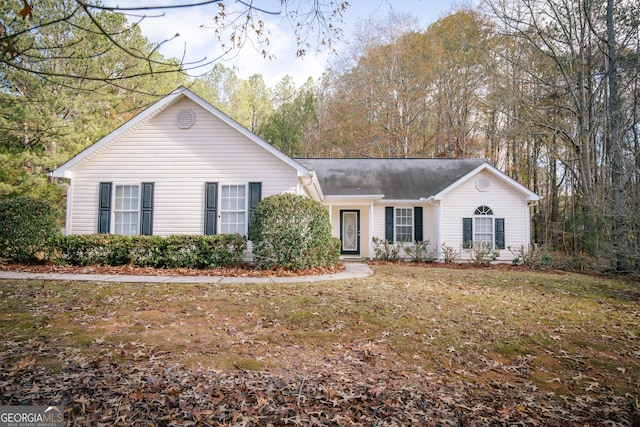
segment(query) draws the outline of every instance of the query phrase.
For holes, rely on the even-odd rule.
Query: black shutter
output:
[[[505,227],[503,218],[496,218],[494,222],[495,222],[495,245],[497,249],[505,249]]]
[[[414,207],[414,241],[419,242],[423,241],[423,207]]]
[[[463,218],[463,248],[467,249],[473,247],[473,218]]]
[[[205,183],[205,192],[204,233],[206,235],[211,235],[216,234],[217,230],[217,195],[218,183],[214,182]]]
[[[394,207],[385,207],[385,239],[390,242],[394,241]]]
[[[249,235],[251,231],[251,226],[255,216],[255,212],[258,205],[261,200],[261,190],[262,182],[250,182],[249,185],[249,219],[248,217],[249,223],[248,227],[249,229]]]
[[[110,233],[111,200],[112,200],[111,194],[112,194],[112,182],[101,182],[99,185],[99,201],[98,224],[98,233],[106,234]]]
[[[143,182],[142,185],[141,217],[141,224],[140,235],[153,235],[153,215],[154,183],[150,182]]]

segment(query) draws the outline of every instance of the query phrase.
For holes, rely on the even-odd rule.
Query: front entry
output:
[[[341,254],[360,255],[360,210],[340,210],[340,239],[342,243],[341,246]]]

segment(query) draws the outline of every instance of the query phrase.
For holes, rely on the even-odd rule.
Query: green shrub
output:
[[[161,268],[165,266],[165,237],[157,236],[139,236],[133,240],[130,250],[130,259],[132,265],[140,267],[146,267]]]
[[[104,234],[92,234],[90,235],[73,235],[60,237],[57,241],[58,262],[79,266],[85,266],[98,264],[115,266],[129,264],[144,267],[167,268],[206,268],[232,265],[241,263],[243,251],[246,247],[246,238],[239,235],[215,235],[211,236],[191,235],[173,235],[168,237],[150,236],[128,236]]]
[[[70,264],[77,266],[85,266],[97,264],[114,266],[127,264],[131,262],[130,253],[134,236],[129,236],[105,234],[93,234],[89,235],[75,235],[63,236],[58,239],[56,246],[58,254],[57,262]]]
[[[246,238],[239,235],[210,235],[206,236],[186,235],[173,235],[165,238],[162,254],[161,262],[162,266],[169,268],[205,268],[234,265],[242,263],[242,254],[246,246]]]
[[[197,238],[200,236],[182,235],[172,235],[165,238],[163,244],[163,265],[161,266],[168,268],[184,268],[196,265],[198,256],[197,251],[198,247]]]
[[[328,212],[322,204],[305,197],[292,194],[278,194],[263,199],[259,204],[256,210],[249,237],[253,244],[253,250],[256,265],[263,268],[281,267],[293,270],[334,265],[338,262],[339,252],[339,245],[331,236],[331,226]]]
[[[20,197],[5,200],[0,202],[0,257],[6,261],[11,262],[29,264],[46,262],[52,254],[52,242],[60,233],[60,227],[58,221],[58,213],[46,202],[37,199]]]
[[[198,264],[203,268],[215,266],[229,266],[238,265],[243,262],[243,253],[247,247],[247,237],[237,234],[225,234],[227,235],[202,236],[199,240],[199,252]]]

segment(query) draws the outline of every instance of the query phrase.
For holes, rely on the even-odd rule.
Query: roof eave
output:
[[[325,199],[325,195],[324,195],[321,187],[316,175],[314,171],[309,171],[308,175],[299,176],[300,179],[303,186],[309,189],[311,193],[317,200],[322,201]]]
[[[349,199],[368,200],[379,200],[384,198],[384,194],[359,194],[357,195],[325,195],[325,200],[329,201],[334,200],[345,200]]]
[[[420,198],[416,199],[383,199],[378,201],[378,204],[422,204],[427,203],[428,199],[426,198]]]

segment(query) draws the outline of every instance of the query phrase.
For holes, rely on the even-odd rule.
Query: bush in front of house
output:
[[[430,240],[427,240],[410,243],[404,246],[404,251],[408,258],[413,262],[419,262],[423,261],[428,262],[433,262],[438,258],[429,250]]]
[[[130,252],[133,242],[133,236],[129,236],[106,234],[90,234],[86,235],[77,235],[61,236],[57,239],[55,244],[56,254],[56,262],[63,264],[68,264],[76,266],[86,266],[99,264],[112,266],[123,265],[130,263]]]
[[[106,234],[60,236],[56,243],[57,262],[79,266],[85,266],[97,264],[115,266],[130,264],[141,267],[170,268],[206,268],[236,265],[242,263],[243,252],[246,248],[246,238],[239,235],[174,235],[166,237],[154,236],[127,236]]]
[[[479,265],[487,266],[500,257],[500,252],[494,249],[491,244],[488,244],[484,242],[472,242],[470,246],[465,249],[469,255],[470,259],[474,264]]]
[[[242,263],[242,256],[243,252],[246,248],[246,237],[237,234],[231,235],[209,235],[205,236],[193,235],[173,235],[168,237],[164,240],[162,261],[163,267],[170,268],[206,268],[236,265]]]
[[[322,204],[305,197],[292,194],[278,194],[263,199],[258,205],[250,229],[249,238],[253,244],[253,251],[256,265],[262,268],[276,268],[280,267],[295,270],[308,268],[332,266],[338,264],[340,241],[331,237],[331,226],[328,212]]]
[[[373,236],[372,239],[374,246],[374,252],[377,259],[394,262],[400,260],[400,253],[404,246],[402,242],[394,243],[391,242],[386,239],[380,238],[376,236]]]
[[[58,222],[58,213],[47,203],[38,199],[23,197],[18,197],[0,201],[0,259],[9,262],[25,264],[33,264],[46,262],[51,255],[52,241],[60,232],[60,226]]]

